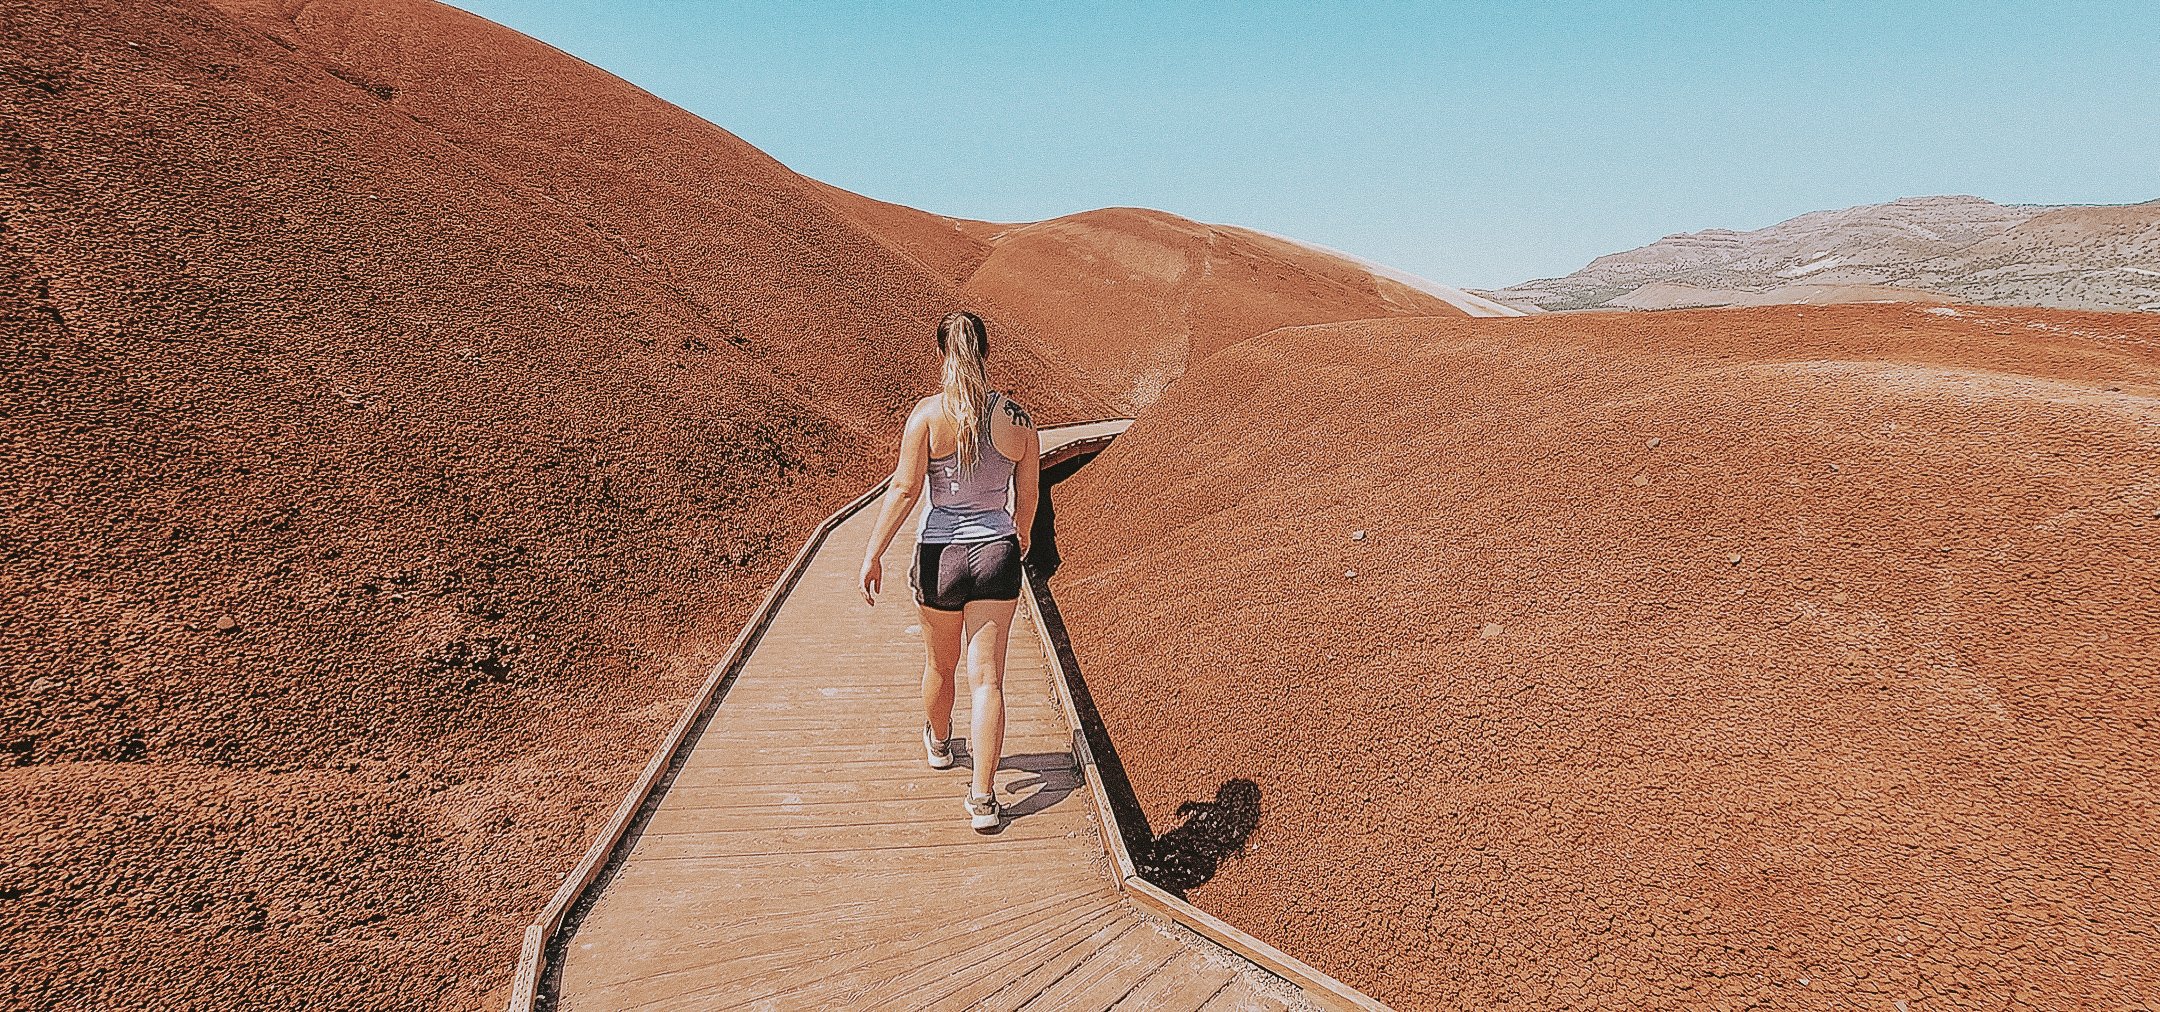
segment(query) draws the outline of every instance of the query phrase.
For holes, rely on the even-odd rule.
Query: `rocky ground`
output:
[[[2146,316],[1943,306],[1839,306],[1365,322],[1280,331],[1224,350],[1185,376],[1115,444],[1060,488],[1057,596],[1094,695],[1156,831],[1179,824],[1182,806],[1241,786],[1257,828],[1191,895],[1202,906],[1400,1009],[1666,1007],[2068,1009],[2142,1006],[2160,995],[2160,852],[2151,787],[2160,759],[2160,321]]]

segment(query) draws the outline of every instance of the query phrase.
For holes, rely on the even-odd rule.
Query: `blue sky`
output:
[[[1306,238],[1449,283],[1483,288],[1569,272],[1595,256],[1702,227],[1756,228],[1805,211],[1923,194],[1970,193],[2004,202],[2121,203],[2160,199],[2160,2],[1631,2],[1513,4],[1139,3],[993,4],[690,2],[686,0],[455,0],[456,5],[556,45],[736,133],[801,172],[860,193],[950,215],[1028,221],[1100,206],[1139,205]]]

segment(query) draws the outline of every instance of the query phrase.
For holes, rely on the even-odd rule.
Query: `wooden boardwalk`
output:
[[[853,582],[876,515],[874,505],[846,519],[816,553],[751,653],[654,814],[564,947],[557,996],[563,1012],[639,1009],[1280,1009],[1309,1003],[1282,979],[1135,909],[1118,889],[1037,632],[1022,608],[1011,640],[1006,685],[1008,732],[998,782],[1011,818],[998,836],[976,835],[962,813],[969,763],[934,772],[922,760],[918,695],[922,650],[906,576],[913,546],[910,524],[885,556],[886,590],[875,609],[864,606]],[[1103,433],[1076,426],[1045,433],[1045,448]],[[954,727],[965,734],[969,697],[963,672]]]

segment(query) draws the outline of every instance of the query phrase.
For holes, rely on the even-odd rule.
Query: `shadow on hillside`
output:
[[[1251,779],[1234,778],[1221,785],[1212,800],[1185,801],[1174,811],[1182,823],[1158,835],[1153,832],[1097,710],[1047,584],[1062,560],[1057,545],[1055,487],[1095,457],[1091,451],[1044,469],[1027,563],[1050,644],[1069,676],[1073,700],[1083,726],[1082,739],[1094,759],[1118,827],[1140,876],[1182,899],[1187,891],[1212,879],[1223,859],[1241,853],[1261,819],[1261,792]],[[1048,799],[1030,810],[1048,808],[1082,782],[1075,771],[1069,771],[1073,786],[1053,795],[1052,785],[1020,804],[1027,807],[1038,798]],[[1052,753],[1059,762],[1072,762],[1065,753]],[[1018,767],[1020,757],[1011,757],[1004,762]]]
[[[1057,540],[1054,486],[1071,476],[1096,455],[1089,451],[1041,470],[1038,506],[1031,528],[1029,550],[1026,561],[1037,579],[1046,581],[1055,573],[1061,561]]]

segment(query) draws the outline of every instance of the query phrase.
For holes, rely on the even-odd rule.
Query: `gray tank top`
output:
[[[923,515],[917,539],[920,543],[963,543],[991,541],[1015,534],[1015,523],[1006,503],[1017,464],[998,450],[991,436],[991,422],[1003,396],[992,394],[978,439],[978,457],[971,468],[961,469],[957,446],[952,454],[931,458],[926,475],[931,504]]]

